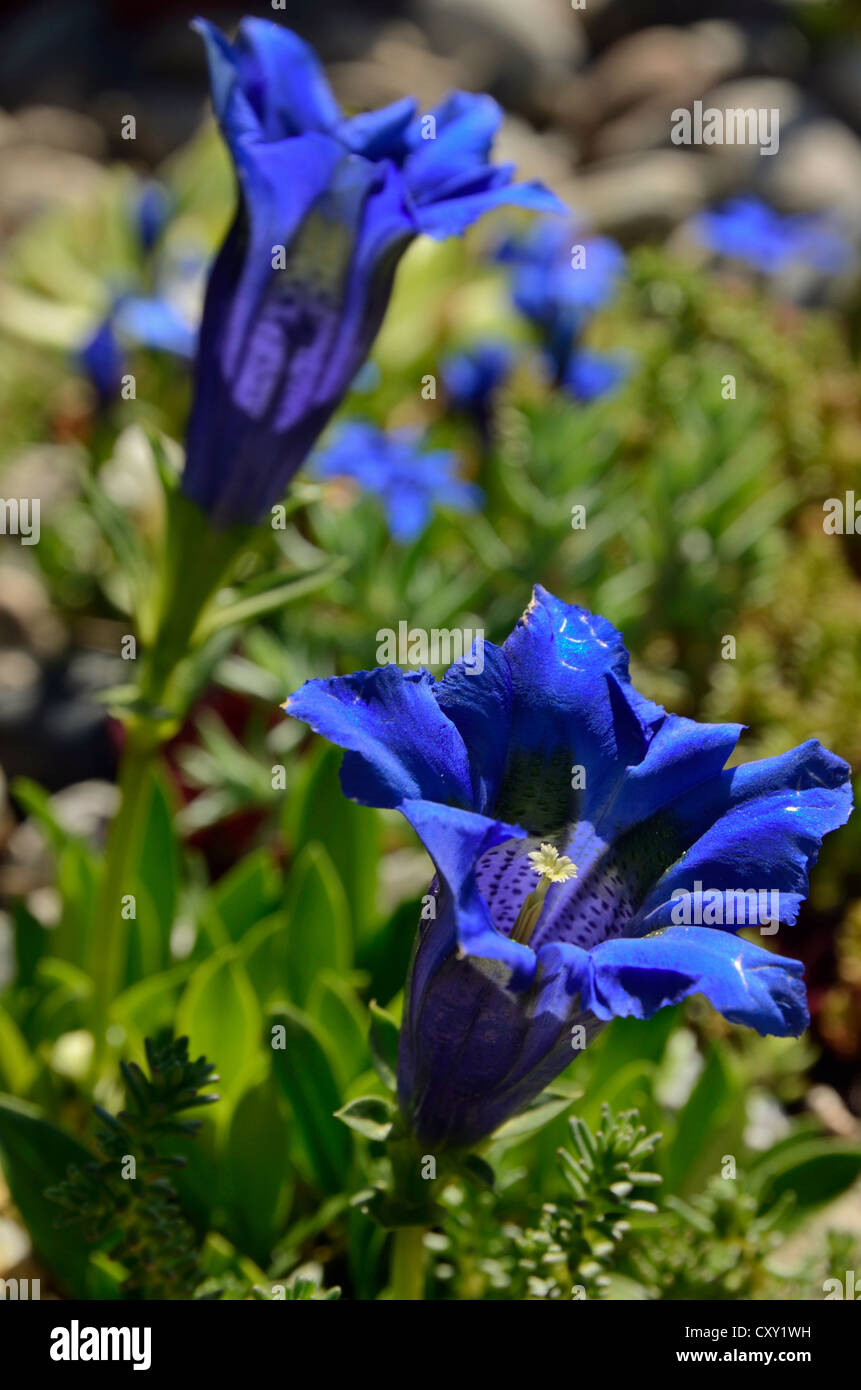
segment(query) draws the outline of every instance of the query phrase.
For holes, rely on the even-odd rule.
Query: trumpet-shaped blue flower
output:
[[[792,265],[799,265],[825,275],[842,273],[851,263],[852,253],[846,238],[829,217],[813,215],[782,215],[756,197],[730,199],[719,208],[696,215],[689,224],[692,236],[715,254],[746,263],[761,274],[778,275]]]
[[[564,384],[572,354],[590,317],[612,297],[625,268],[625,258],[618,244],[605,237],[582,237],[572,223],[556,218],[541,219],[526,235],[506,239],[496,250],[496,259],[513,267],[512,298],[518,310],[538,328],[558,384]]]
[[[417,1137],[426,1145],[470,1145],[528,1104],[573,1058],[581,1026],[586,1042],[613,1016],[645,1017],[700,992],[730,1021],[777,1035],[799,1034],[808,1020],[801,964],[738,935],[738,899],[754,889],[770,904],[768,931],[795,921],[823,835],[846,821],[852,806],[848,766],[813,740],[777,757],[727,769],[741,726],[701,724],[666,712],[634,690],[621,637],[608,622],[537,589],[529,608],[501,649],[485,643],[481,670],[457,663],[436,683],[427,671],[404,674],[395,666],[306,684],[286,702],[286,710],[347,750],[340,773],[345,794],[364,804],[401,810],[435,862],[434,914],[419,924],[402,1025],[398,1083],[401,1105]]]
[[[253,17],[242,22],[234,45],[213,25],[198,20],[208,53],[215,110],[234,162],[239,186],[239,212],[213,267],[206,298],[183,489],[219,523],[256,519],[277,500],[324,427],[365,358],[384,317],[398,260],[420,232],[439,239],[460,233],[484,212],[506,202],[543,209],[556,207],[556,199],[537,184],[512,186],[513,167],[491,164],[491,148],[502,114],[491,98],[457,91],[424,117],[410,98],[383,109],[346,118],[338,107],[313,51],[288,29]]]
[[[383,503],[390,532],[400,544],[409,544],[421,535],[429,523],[436,505],[448,506],[460,511],[473,511],[481,501],[480,490],[456,476],[457,456],[449,450],[424,451],[421,431],[404,429],[386,433],[369,423],[351,422],[340,430],[330,446],[314,458],[311,472],[320,479],[351,477],[365,490],[377,496]]]

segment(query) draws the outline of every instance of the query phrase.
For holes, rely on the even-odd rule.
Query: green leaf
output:
[[[280,873],[269,851],[262,848],[247,855],[219,881],[210,896],[211,907],[233,941],[239,941],[245,933],[270,914],[279,904],[281,889]]]
[[[239,1247],[265,1266],[275,1243],[281,1233],[288,1213],[291,1190],[291,1174],[285,1159],[289,1141],[289,1129],[283,1110],[283,1099],[271,1076],[244,1091],[234,1110],[221,1165],[223,1180],[222,1197],[227,1214],[229,1235]]]
[[[239,597],[218,607],[211,608],[199,624],[195,634],[196,640],[205,641],[213,634],[226,627],[246,624],[268,613],[285,606],[332,582],[347,568],[348,562],[341,557],[337,557],[312,571],[273,585],[261,592]]]
[[[123,1028],[129,1036],[134,1050],[140,1051],[147,1036],[154,1037],[173,1024],[178,996],[195,968],[194,962],[187,961],[128,987],[111,1005],[112,1020]]]
[[[408,900],[398,906],[389,919],[359,951],[357,963],[361,969],[367,971],[370,977],[370,989],[374,997],[387,1003],[403,988],[420,919],[421,900]]]
[[[334,1113],[345,1124],[368,1139],[384,1143],[391,1131],[393,1107],[391,1102],[385,1098],[374,1096],[368,1096],[354,1099]]]
[[[491,1164],[477,1154],[472,1153],[465,1156],[460,1165],[460,1170],[468,1180],[481,1189],[494,1190],[496,1183],[496,1174]]]
[[[352,1145],[346,1129],[335,1117],[340,1098],[329,1053],[330,1045],[319,1025],[299,1010],[283,1004],[270,1015],[274,1074],[290,1104],[306,1163],[317,1187],[327,1194],[341,1193],[349,1181],[352,1162]]]
[[[346,893],[355,942],[360,943],[370,939],[376,922],[377,880],[380,851],[380,819],[375,809],[359,806],[344,796],[340,783],[339,770],[342,755],[341,750],[322,743],[301,786],[285,804],[284,832],[297,851],[315,841],[325,844]]]
[[[770,1162],[768,1156],[751,1172],[750,1177],[763,1205],[770,1205],[787,1192],[794,1194],[795,1201],[789,1218],[793,1223],[808,1211],[832,1200],[841,1194],[861,1176],[861,1144],[831,1139],[816,1138],[781,1152]]]
[[[535,1133],[570,1108],[579,1096],[575,1095],[554,1096],[544,1100],[505,1122],[493,1133],[491,1142],[495,1143],[502,1142],[507,1144],[524,1138]]]
[[[32,1085],[38,1070],[37,1064],[28,1047],[25,1039],[12,1017],[4,1008],[0,1005],[0,1088],[18,1096],[26,1096]]]
[[[261,1005],[265,1006],[284,997],[286,992],[286,959],[287,925],[286,915],[282,910],[265,918],[244,934],[241,947],[249,979]]]
[[[372,1000],[369,1006],[371,1018],[369,1034],[369,1043],[372,1061],[377,1072],[384,1084],[391,1090],[395,1090],[397,1073],[400,1030],[393,1017]]]
[[[212,1058],[218,1068],[221,1094],[227,1102],[236,1099],[239,1085],[260,1050],[262,1016],[237,949],[230,946],[217,952],[194,971],[180,1002],[176,1019],[176,1033],[189,1036],[192,1052]]]
[[[323,846],[315,842],[306,846],[297,858],[289,878],[286,905],[287,922],[286,957],[287,982],[292,1000],[301,1007],[306,1007],[315,979],[326,969],[341,973],[349,969],[352,962],[352,953],[348,906],[342,885],[330,858]]]
[[[138,973],[129,972],[129,984],[142,975],[165,969],[170,961],[170,936],[173,924],[180,882],[180,856],[173,828],[173,813],[169,794],[162,777],[154,765],[149,778],[147,793],[148,803],[144,819],[137,865],[135,894],[139,900],[136,918],[132,928],[130,953],[133,960],[136,954],[145,967]]]
[[[36,972],[36,987],[39,993],[40,1001],[28,1026],[28,1033],[39,1040],[56,1039],[61,1033],[87,1026],[86,1005],[92,994],[93,986],[90,977],[70,961],[44,956],[39,962]]]
[[[67,1134],[46,1120],[38,1108],[7,1096],[0,1096],[0,1162],[14,1202],[26,1225],[36,1251],[71,1295],[81,1297],[85,1293],[88,1256],[77,1233],[57,1229],[55,1223],[57,1208],[44,1197],[45,1190],[62,1182],[70,1165],[82,1166],[91,1161],[91,1154]]]
[[[679,1116],[674,1139],[665,1159],[665,1173],[668,1192],[686,1193],[697,1189],[710,1171],[716,1171],[721,1153],[737,1151],[745,1123],[745,1111],[739,1082],[733,1073],[729,1059],[716,1046],[708,1049],[704,1067]]]
[[[321,972],[315,981],[309,997],[308,1010],[310,1016],[320,1023],[334,1047],[334,1061],[340,1082],[345,1089],[368,1066],[367,1021],[365,1008],[349,980],[327,968]]]

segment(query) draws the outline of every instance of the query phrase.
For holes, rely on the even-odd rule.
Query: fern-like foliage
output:
[[[98,1105],[93,1108],[105,1127],[95,1134],[96,1158],[84,1167],[70,1166],[65,1181],[45,1193],[63,1209],[57,1225],[82,1227],[85,1240],[106,1250],[127,1272],[123,1293],[129,1298],[191,1298],[199,1276],[196,1233],[184,1217],[170,1174],[185,1165],[186,1158],[168,1151],[176,1138],[196,1135],[201,1121],[177,1118],[189,1109],[212,1104],[219,1096],[201,1092],[218,1078],[207,1059],[189,1060],[187,1037],[160,1043],[147,1039],[145,1045],[148,1076],[137,1064],[122,1062],[121,1068],[127,1089],[127,1107],[115,1116]]]
[[[640,1193],[661,1183],[661,1175],[644,1167],[660,1140],[660,1134],[647,1134],[645,1126],[636,1123],[637,1111],[627,1111],[614,1117],[608,1105],[603,1106],[601,1127],[593,1134],[584,1120],[575,1116],[569,1120],[574,1147],[559,1149],[559,1161],[571,1196],[543,1206],[539,1226],[518,1235],[519,1268],[526,1276],[526,1298],[549,1299],[579,1297],[600,1298],[606,1295],[619,1248],[631,1228],[631,1217],[636,1213],[656,1214],[658,1208]]]

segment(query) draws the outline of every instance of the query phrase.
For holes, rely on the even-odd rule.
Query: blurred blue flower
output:
[[[473,511],[481,501],[480,490],[456,476],[457,456],[448,450],[423,451],[423,436],[419,430],[403,429],[387,433],[368,423],[354,421],[343,426],[329,447],[314,456],[311,467],[312,475],[321,479],[349,477],[382,501],[392,537],[401,544],[410,544],[426,529],[436,506],[448,506],[460,511]]]
[[[360,368],[385,314],[398,260],[419,232],[440,239],[461,233],[481,214],[506,202],[548,211],[558,204],[539,184],[512,186],[513,167],[491,164],[491,147],[502,117],[492,98],[456,91],[424,118],[411,98],[348,119],[340,111],[313,51],[289,30],[262,19],[246,18],[233,45],[209,22],[195,22],[207,46],[215,110],[235,164],[239,187],[238,214],[213,267],[206,298],[182,489],[220,524],[258,519],[282,494]]]
[[[100,322],[78,350],[78,363],[95,390],[99,410],[106,410],[120,392],[126,362],[125,353],[117,337],[112,312]]]
[[[756,197],[740,197],[728,201],[719,208],[699,214],[690,220],[688,226],[693,237],[715,254],[746,263],[759,272],[768,275],[779,274],[792,264],[801,265],[825,275],[842,273],[851,263],[853,256],[850,244],[832,220],[822,215],[781,215]]]
[[[561,384],[577,401],[587,404],[614,390],[627,377],[628,369],[626,362],[617,356],[599,353],[575,346],[569,355]]]
[[[128,371],[128,349],[135,347],[143,347],[189,360],[194,356],[198,331],[187,315],[186,306],[180,307],[173,282],[166,282],[164,288],[151,295],[119,293],[108,312],[79,350],[78,361],[95,389],[100,409],[105,410],[119,395],[123,377]]]
[[[304,684],[284,708],[347,751],[340,771],[344,793],[365,805],[398,808],[418,833],[437,869],[431,890],[436,913],[419,924],[402,1024],[398,1083],[402,1109],[422,1144],[462,1146],[477,1142],[526,1105],[573,1059],[573,1050],[615,1016],[647,1017],[698,992],[729,1019],[765,1034],[798,1035],[809,1022],[801,964],[736,935],[738,925],[767,920],[760,910],[745,914],[750,889],[768,901],[768,931],[795,922],[823,836],[847,820],[852,806],[848,766],[813,739],[780,756],[724,770],[740,734],[739,724],[707,725],[667,713],[634,690],[621,637],[606,620],[560,601],[539,587],[524,617],[501,648],[485,643],[481,665],[455,664],[438,683],[427,671],[405,673],[393,666]]]
[[[538,328],[558,382],[563,382],[573,345],[578,341],[589,318],[611,299],[625,268],[624,254],[616,242],[604,237],[583,237],[572,223],[555,218],[542,218],[524,235],[506,238],[496,250],[496,259],[513,267],[512,298],[519,311]]]
[[[155,179],[145,180],[135,192],[132,211],[134,225],[139,243],[144,253],[148,255],[154,248],[166,227],[170,217],[173,205],[173,199],[165,186]]]
[[[472,417],[482,435],[488,434],[490,416],[494,397],[511,372],[514,360],[514,351],[507,343],[484,341],[450,354],[442,360],[440,369],[444,389],[452,408]]]

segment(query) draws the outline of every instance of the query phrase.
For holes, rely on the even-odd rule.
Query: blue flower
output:
[[[120,393],[123,375],[128,371],[127,352],[130,347],[144,347],[189,360],[193,357],[197,339],[197,331],[184,309],[179,307],[172,283],[152,295],[124,293],[118,295],[110,309],[78,351],[78,361],[95,388],[100,409],[107,409]]]
[[[512,348],[506,344],[494,342],[480,342],[468,348],[450,354],[441,363],[442,380],[447,396],[455,408],[467,412],[486,409],[496,391],[502,386],[511,371],[514,356]]]
[[[145,180],[135,194],[132,209],[132,218],[139,243],[144,253],[148,255],[155,247],[166,227],[173,208],[173,202],[170,192],[156,179]]]
[[[540,330],[545,348],[559,383],[564,381],[573,345],[577,343],[589,318],[613,296],[625,267],[624,254],[616,243],[605,237],[583,238],[571,223],[554,217],[539,220],[526,235],[505,240],[496,250],[496,259],[513,267],[512,298],[519,311]]]
[[[485,643],[482,663],[454,665],[438,683],[425,671],[404,674],[396,666],[307,683],[287,701],[286,710],[347,750],[340,773],[345,794],[365,805],[399,808],[435,862],[434,916],[420,923],[408,984],[401,1038],[398,1085],[402,1109],[421,1144],[472,1145],[523,1108],[573,1059],[572,1028],[579,1025],[587,1042],[613,1016],[645,1017],[700,992],[730,1021],[777,1035],[798,1035],[809,1022],[801,964],[735,934],[739,922],[794,923],[823,835],[848,819],[851,796],[848,765],[812,740],[782,755],[725,770],[741,726],[701,724],[666,712],[634,690],[621,637],[608,622],[536,588],[530,607],[502,648]],[[769,910],[744,908],[752,889]]]
[[[385,314],[398,261],[409,243],[421,232],[440,239],[460,233],[484,212],[508,202],[545,210],[557,206],[555,198],[537,184],[512,187],[513,167],[491,164],[491,148],[502,114],[491,98],[456,91],[424,118],[411,98],[348,119],[340,112],[313,51],[289,30],[253,17],[242,21],[235,45],[210,23],[196,21],[208,50],[214,106],[235,165],[239,188],[239,212],[213,267],[206,297],[183,490],[220,524],[256,520],[279,497],[313,445],[365,358]]]
[[[423,451],[423,440],[420,431],[403,429],[387,433],[368,423],[351,422],[340,429],[331,445],[314,457],[312,473],[322,479],[348,476],[382,500],[392,538],[402,544],[410,544],[425,530],[437,505],[445,505],[461,511],[473,510],[480,504],[480,490],[456,476],[457,456],[448,450]]]
[[[488,341],[478,343],[449,355],[441,361],[441,375],[444,389],[452,408],[470,416],[483,436],[488,436],[493,399],[510,374],[514,359],[513,349],[505,343]]]
[[[106,410],[119,394],[125,367],[125,353],[118,339],[112,313],[100,321],[78,351],[78,362],[95,390],[99,409]]]
[[[847,269],[852,259],[851,246],[835,224],[828,217],[813,215],[782,215],[758,199],[746,197],[729,200],[717,209],[697,215],[689,223],[691,234],[703,245],[715,254],[746,263],[758,272],[768,275],[777,275],[792,265],[801,265],[824,275],[837,274]]]
[[[577,346],[572,351],[565,366],[564,376],[560,384],[577,400],[583,403],[589,403],[614,390],[627,376],[627,364],[617,356],[597,353]]]

